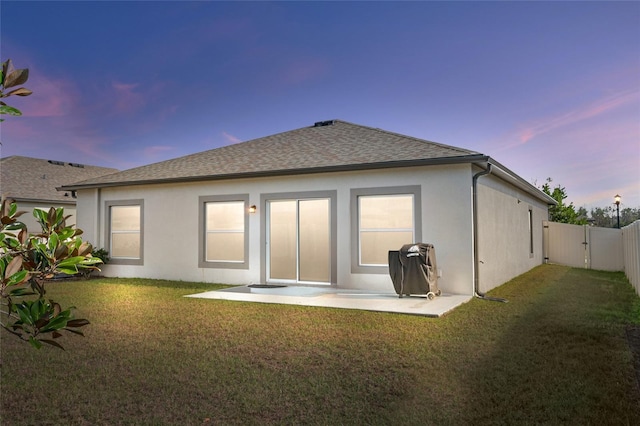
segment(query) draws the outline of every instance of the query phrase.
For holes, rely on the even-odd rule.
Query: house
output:
[[[74,163],[18,156],[10,156],[0,159],[0,195],[2,200],[11,199],[17,203],[18,209],[28,212],[20,218],[30,230],[39,230],[40,228],[31,212],[36,208],[48,210],[52,207],[64,207],[66,215],[72,215],[66,223],[75,225],[76,205],[76,192],[71,190],[59,192],[56,188],[60,186],[117,172],[117,169],[86,165]]]
[[[479,153],[339,120],[331,120],[290,131],[62,186],[61,191],[77,192],[78,223],[88,241],[109,251],[111,262],[102,269],[106,276],[137,277],[235,284],[282,283],[394,292],[388,272],[388,252],[411,242],[428,242],[436,247],[440,289],[447,294],[472,294],[485,292],[543,262],[542,225],[554,200],[490,157]]]

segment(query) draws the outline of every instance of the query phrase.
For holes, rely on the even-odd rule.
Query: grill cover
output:
[[[421,294],[433,293],[439,295],[440,293],[437,286],[437,269],[435,253],[435,247],[431,244],[421,243],[403,245],[399,251],[389,251],[389,273],[393,282],[396,293],[400,295]]]

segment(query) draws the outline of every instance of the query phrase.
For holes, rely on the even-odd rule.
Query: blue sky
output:
[[[21,155],[126,169],[310,125],[321,120],[339,119],[482,152],[496,159],[528,181],[542,184],[548,176],[567,189],[570,202],[579,207],[609,206],[618,192],[625,207],[640,207],[640,2],[150,2],[16,2],[4,0],[0,4],[1,59],[11,58],[17,68],[29,68],[32,96],[7,102],[23,110],[23,117],[10,117],[1,126],[2,156]]]

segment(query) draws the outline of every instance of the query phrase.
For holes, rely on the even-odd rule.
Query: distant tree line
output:
[[[550,196],[559,203],[558,205],[549,207],[549,220],[555,222],[611,228],[617,227],[617,213],[616,208],[612,205],[605,207],[596,207],[588,211],[583,206],[576,209],[573,203],[566,204],[565,201],[568,196],[566,188],[559,185],[551,188],[552,178],[547,178],[546,182],[539,188],[546,194]],[[620,209],[620,228],[628,225],[640,219],[640,208],[632,208],[626,207]]]

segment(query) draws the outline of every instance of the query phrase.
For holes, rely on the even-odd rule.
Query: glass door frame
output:
[[[295,192],[279,193],[261,194],[261,211],[265,214],[261,214],[261,282],[266,283],[271,283],[280,282],[285,284],[331,286],[336,286],[337,282],[337,209],[336,203],[337,199],[337,191],[310,191],[308,192]],[[270,223],[269,222],[269,202],[274,201],[297,201],[311,200],[315,199],[329,199],[329,272],[330,282],[299,281],[299,271],[297,272],[295,280],[276,279],[272,280],[269,277],[269,264],[270,260],[269,256],[268,237]],[[299,265],[295,266],[298,270]],[[296,246],[296,250],[300,249]],[[299,253],[297,255],[299,259]]]

